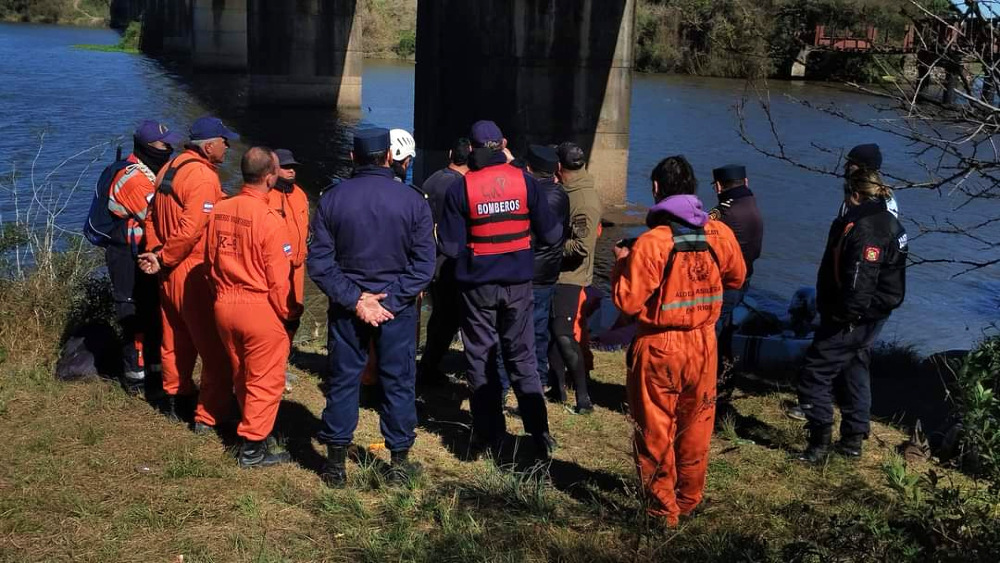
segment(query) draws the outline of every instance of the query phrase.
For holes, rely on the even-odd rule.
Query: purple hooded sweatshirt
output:
[[[653,228],[667,224],[671,220],[678,220],[692,227],[702,227],[709,221],[709,215],[704,211],[702,202],[694,195],[676,195],[665,198],[650,208],[646,218],[646,223],[649,228]]]

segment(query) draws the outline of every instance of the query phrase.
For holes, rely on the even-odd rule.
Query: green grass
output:
[[[644,516],[645,502],[631,460],[632,427],[621,409],[625,377],[623,353],[596,353],[594,374],[597,408],[592,416],[578,416],[551,404],[550,428],[561,444],[549,467],[521,463],[532,450],[531,440],[520,439],[514,465],[463,460],[460,425],[469,422],[467,393],[460,385],[432,392],[420,408],[424,418],[439,421],[420,426],[412,457],[424,466],[424,475],[404,487],[389,486],[381,472],[389,456],[382,446],[376,412],[361,410],[346,490],[326,488],[315,473],[325,449],[310,435],[325,404],[316,370],[323,365],[322,331],[302,331],[295,361],[299,381],[285,397],[277,431],[302,463],[251,471],[237,468],[232,447],[213,436],[197,436],[105,381],[58,384],[51,376],[57,333],[95,299],[53,282],[32,279],[0,286],[0,346],[25,350],[0,362],[0,460],[0,561],[173,561],[183,554],[186,561],[428,561],[765,561],[769,562],[996,561],[988,556],[1000,543],[988,530],[999,527],[1000,504],[964,475],[928,462],[905,462],[894,452],[907,433],[888,424],[876,423],[863,460],[855,464],[835,457],[822,467],[803,466],[790,458],[806,444],[801,424],[784,418],[781,404],[793,397],[788,393],[737,388],[721,413],[710,457],[706,504],[699,515],[668,531]],[[310,287],[308,316],[321,320],[323,303]],[[519,418],[508,415],[508,427],[515,436],[523,432]],[[927,472],[934,471],[941,484],[932,486]],[[462,364],[448,359],[453,372]]]

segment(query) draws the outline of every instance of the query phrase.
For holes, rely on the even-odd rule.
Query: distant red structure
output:
[[[868,52],[875,51],[883,53],[889,52],[896,53],[909,53],[916,52],[914,41],[915,32],[913,26],[907,26],[905,35],[901,44],[892,44],[888,32],[880,36],[876,27],[872,26],[866,26],[864,35],[859,37],[849,30],[828,30],[827,26],[821,24],[816,26],[811,38],[805,42],[813,47],[844,52]]]

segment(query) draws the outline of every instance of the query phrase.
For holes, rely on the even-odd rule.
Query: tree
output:
[[[809,106],[863,128],[874,129],[897,137],[909,143],[911,155],[922,169],[918,177],[889,177],[898,190],[932,190],[952,199],[956,209],[1000,198],[1000,144],[995,140],[1000,131],[1000,105],[997,101],[1000,84],[1000,20],[980,2],[968,0],[963,11],[947,3],[909,0],[902,11],[913,30],[913,43],[917,64],[916,72],[905,74],[887,64],[888,57],[877,55],[873,58],[886,75],[893,75],[897,79],[881,84],[846,83],[853,89],[879,97],[877,106],[883,117],[877,120],[864,120],[841,108]],[[820,174],[839,177],[843,159],[841,154],[833,167],[791,157],[782,139],[780,127],[772,114],[766,85],[753,84],[738,107],[741,135],[746,142],[762,154]],[[912,254],[913,264],[948,264],[961,266],[957,275],[1000,263],[1000,217],[996,216],[963,224],[948,217],[922,222],[910,221],[916,228],[916,236],[943,235],[958,237],[978,249],[976,258]],[[770,125],[770,141],[754,138],[746,125],[746,118],[753,102],[757,103]]]

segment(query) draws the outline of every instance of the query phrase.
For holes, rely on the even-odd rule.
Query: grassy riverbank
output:
[[[790,393],[745,381],[721,411],[713,444],[707,503],[700,515],[667,532],[642,518],[644,502],[630,460],[631,427],[624,412],[624,354],[597,352],[592,394],[598,407],[594,416],[580,417],[550,405],[552,429],[562,446],[549,468],[498,469],[487,461],[466,461],[467,390],[458,383],[435,391],[420,406],[421,423],[414,454],[427,473],[410,488],[385,488],[377,469],[387,453],[367,446],[380,443],[375,412],[363,409],[355,442],[365,460],[350,466],[351,488],[341,491],[324,488],[317,475],[323,449],[313,439],[324,402],[319,386],[326,353],[322,350],[324,300],[310,288],[309,311],[293,361],[298,380],[281,405],[277,432],[297,461],[294,465],[246,472],[235,467],[232,436],[197,437],[106,381],[59,384],[51,377],[59,336],[70,319],[96,315],[94,294],[80,290],[92,262],[85,253],[64,255],[25,280],[0,282],[0,422],[6,430],[0,448],[0,561],[180,561],[303,561],[880,561],[994,561],[998,548],[996,506],[968,477],[925,461],[903,462],[894,450],[907,436],[886,421],[876,424],[864,461],[856,465],[834,457],[824,467],[805,467],[788,458],[805,443],[801,425],[783,417],[780,408]],[[877,378],[911,378],[884,367]],[[461,364],[456,353],[447,362],[454,374]],[[511,413],[508,427],[519,433],[520,421]],[[530,442],[521,440],[521,455],[530,452]],[[920,476],[936,474],[934,483]]]
[[[41,23],[99,27],[108,25],[111,0],[0,0],[0,21],[13,22]]]

